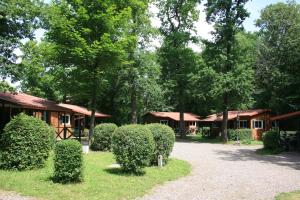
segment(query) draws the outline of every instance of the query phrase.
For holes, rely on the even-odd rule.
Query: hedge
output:
[[[37,118],[29,116],[23,113],[22,113],[15,116],[5,127],[0,140],[0,167],[3,169],[17,170],[21,170],[37,168],[43,167],[49,155],[49,153],[53,146],[55,138],[55,130],[50,126],[43,121]]]
[[[110,151],[111,149],[112,136],[114,132],[117,127],[117,125],[112,123],[102,123],[104,124],[100,124],[95,127],[93,136],[91,144],[91,149],[95,151]]]
[[[240,141],[251,141],[253,139],[252,134],[252,130],[250,129],[228,129],[228,139],[234,141],[236,141],[238,137]]]
[[[62,140],[56,144],[54,152],[54,174],[53,178],[54,182],[65,183],[75,182],[79,182],[82,181],[82,147],[80,143],[76,140]]]
[[[274,150],[276,150],[280,148],[280,134],[277,130],[273,129],[272,129],[264,133],[263,134],[263,144],[265,149]]]
[[[153,137],[151,131],[143,125],[126,125],[120,127],[115,131],[113,135],[112,144],[113,152],[116,158],[116,161],[120,164],[124,171],[130,172],[137,173],[141,172],[143,167],[148,166],[153,156],[155,146]]]
[[[151,131],[151,132],[153,136],[155,144],[154,156],[152,157],[151,164],[156,165],[158,164],[158,156],[161,155],[163,156],[164,163],[166,163],[170,154],[172,151],[174,145],[175,139],[175,134],[173,130],[173,129],[166,125],[155,123],[153,124],[149,124],[145,126]]]

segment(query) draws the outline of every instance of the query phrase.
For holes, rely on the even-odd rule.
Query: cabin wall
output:
[[[270,114],[268,113],[261,113],[263,114],[256,115],[252,117],[251,118],[251,122],[250,126],[251,124],[252,135],[255,140],[262,140],[262,136],[264,132],[268,131],[271,127]],[[263,128],[261,129],[254,128],[253,123],[256,120],[263,120],[264,122]]]

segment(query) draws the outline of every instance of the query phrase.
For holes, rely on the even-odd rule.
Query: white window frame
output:
[[[60,124],[71,125],[71,115],[70,114],[66,114],[64,115],[60,115],[59,119],[60,123]],[[65,122],[61,119],[63,118],[67,118],[68,120],[68,122],[67,123],[63,123]]]
[[[239,128],[242,129],[247,129],[249,127],[248,124],[248,120],[239,120]],[[244,125],[242,126],[241,127],[241,122],[244,122],[242,124]],[[246,127],[244,127],[244,126],[246,122]]]
[[[253,129],[264,129],[264,120],[253,120]],[[256,127],[256,122],[261,122],[261,127]]]
[[[160,120],[160,124],[168,125],[168,120]]]

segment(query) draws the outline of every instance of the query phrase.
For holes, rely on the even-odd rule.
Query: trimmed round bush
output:
[[[163,159],[166,164],[167,161],[169,156],[172,151],[174,145],[175,139],[175,134],[173,130],[173,129],[166,125],[155,123],[153,124],[149,124],[145,126],[151,131],[151,132],[153,136],[155,144],[154,156],[152,157],[151,164],[156,165],[158,164],[158,156],[161,155],[163,156]]]
[[[120,164],[124,171],[130,172],[137,173],[141,172],[142,168],[149,165],[150,161],[153,156],[154,148],[155,148],[154,141],[151,131],[143,125],[125,125],[117,128],[113,135],[112,144],[113,152],[116,158],[116,161]]]
[[[94,132],[91,144],[91,149],[95,151],[110,151],[111,149],[112,136],[114,132],[117,127],[117,125],[113,123],[104,123],[96,126]]]
[[[54,154],[55,152],[54,159],[54,174],[53,178],[54,182],[64,183],[79,182],[82,180],[82,147],[80,143],[76,140],[62,140],[57,143],[55,147]]]
[[[263,144],[265,149],[275,150],[280,148],[280,135],[278,131],[273,129],[268,131],[263,134]]]
[[[29,116],[23,113],[15,116],[5,127],[0,140],[0,167],[3,169],[17,170],[21,170],[37,168],[43,167],[49,155],[49,153],[53,146],[55,138],[55,130],[45,122],[37,118]]]

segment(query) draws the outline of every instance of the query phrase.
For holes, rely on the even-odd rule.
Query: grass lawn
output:
[[[92,152],[87,155],[84,155],[84,182],[76,184],[71,184],[65,185],[53,183],[50,179],[53,172],[53,165],[51,157],[48,161],[46,167],[40,169],[20,172],[14,171],[8,171],[0,170],[0,190],[15,191],[21,195],[53,200],[60,199],[93,199],[118,200],[133,199],[144,194],[156,185],[168,181],[173,180],[186,175],[191,171],[191,167],[187,162],[175,159],[171,159],[167,165],[163,168],[151,167],[145,169],[146,174],[138,176],[122,173],[118,168],[109,168],[109,166],[115,162],[112,153],[100,153]]]
[[[203,136],[199,134],[200,135],[188,135],[185,140],[195,142],[206,143],[217,144],[219,144],[217,143],[222,144],[222,140],[219,138],[215,138],[211,139],[206,137],[203,137]],[[240,142],[241,145],[261,145],[264,143],[261,141],[252,140],[250,144],[243,144],[241,140],[241,144]],[[237,142],[235,141],[228,141],[227,145],[228,144],[234,144]]]
[[[300,191],[293,191],[295,192],[286,193],[282,193],[275,197],[277,198],[274,199],[279,200],[299,200],[300,198]]]

